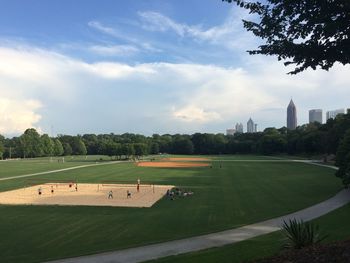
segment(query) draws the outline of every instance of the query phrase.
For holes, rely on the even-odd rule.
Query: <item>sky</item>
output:
[[[325,111],[349,107],[350,88],[349,66],[336,65],[329,71],[311,69],[297,75],[287,75],[294,67],[286,67],[274,57],[248,55],[246,51],[257,47],[262,42],[243,28],[242,19],[254,19],[242,9],[220,0],[150,0],[146,1],[132,0],[125,1],[103,0],[0,0],[0,135],[15,136],[23,133],[26,128],[35,127],[38,131],[54,136],[58,134],[111,133],[119,134],[127,132],[147,135],[203,132],[224,133],[227,128],[232,128],[238,122],[246,124],[250,116],[261,131],[267,127],[281,127],[286,125],[286,107],[292,97],[297,109],[299,125],[308,122],[308,109],[321,108]]]

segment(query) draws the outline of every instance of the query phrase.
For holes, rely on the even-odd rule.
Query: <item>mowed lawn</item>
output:
[[[195,263],[199,262],[204,263],[214,263],[218,262],[223,263],[235,263],[248,262],[254,260],[272,256],[283,251],[283,244],[286,239],[281,230],[270,234],[257,237],[234,244],[218,248],[214,248],[196,252],[188,253],[176,256],[167,257],[151,261],[146,261],[149,263],[175,263],[179,262],[184,263]],[[350,218],[350,204],[343,207],[339,208],[332,212],[314,220],[312,222],[318,226],[319,226],[322,235],[327,235],[327,238],[321,242],[326,243],[342,240],[350,240],[350,228],[349,224]]]
[[[139,178],[144,182],[159,184],[171,184],[194,192],[194,196],[186,198],[179,198],[173,201],[164,198],[151,208],[74,207],[46,206],[0,206],[0,248],[2,262],[36,262],[136,246],[192,236],[236,227],[289,213],[329,198],[341,189],[341,184],[334,174],[334,170],[302,163],[276,161],[267,162],[213,162],[213,168],[190,168],[175,169],[136,167],[133,163],[112,164],[85,168],[34,177],[51,180],[76,180],[80,182],[99,182],[113,180],[117,181],[134,182]],[[0,182],[0,191],[21,187],[28,184],[26,178]],[[218,157],[226,160],[231,157]]]
[[[64,162],[62,162],[62,157],[44,158],[27,159],[23,159],[15,160],[17,159],[0,161],[0,178],[11,177],[28,174],[48,171],[62,169],[70,167],[95,163],[97,161],[111,159],[105,156],[69,156],[64,158]]]

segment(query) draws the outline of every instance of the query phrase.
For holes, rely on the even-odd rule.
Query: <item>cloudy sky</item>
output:
[[[28,127],[34,127],[43,132],[52,134],[117,133],[131,132],[149,135],[156,133],[224,132],[238,122],[246,123],[250,116],[257,124],[259,131],[271,126],[280,127],[286,123],[286,107],[292,97],[298,109],[298,125],[308,121],[308,110],[314,108],[326,110],[349,107],[350,89],[350,67],[337,65],[328,72],[309,70],[295,76],[286,75],[293,68],[287,68],[273,57],[251,56],[245,52],[259,45],[259,40],[243,29],[241,19],[250,16],[235,6],[218,0],[153,0],[145,1],[131,0],[125,1],[101,0],[1,0],[0,8],[0,134],[11,136],[21,133]]]

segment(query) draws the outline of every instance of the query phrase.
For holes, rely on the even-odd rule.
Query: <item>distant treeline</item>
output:
[[[33,128],[27,129],[20,137],[6,138],[0,135],[0,158],[26,158],[71,155],[107,155],[117,159],[127,159],[132,156],[137,158],[143,155],[165,153],[176,154],[291,154],[328,155],[332,154],[336,155],[336,163],[340,168],[338,174],[343,180],[346,185],[350,183],[350,113],[339,115],[334,119],[329,119],[326,124],[311,123],[300,126],[295,130],[288,130],[284,127],[279,129],[273,128],[267,128],[262,132],[237,134],[233,136],[227,136],[222,134],[197,133],[190,135],[178,134],[172,135],[168,134],[160,135],[156,134],[149,136],[127,133],[121,135],[111,134],[87,134],[74,136],[62,135],[52,138],[45,134],[41,135]]]
[[[20,137],[6,138],[0,135],[0,158],[20,158],[69,155],[97,155],[95,154],[114,156],[118,158],[162,153],[177,154],[275,154],[283,153],[290,154],[336,154],[340,141],[350,127],[350,114],[339,115],[336,119],[329,119],[326,124],[313,123],[300,126],[295,130],[288,130],[284,127],[279,129],[267,128],[262,132],[237,134],[233,136],[227,136],[222,134],[197,133],[190,135],[178,134],[172,135],[168,134],[162,135],[156,134],[149,136],[127,133],[121,135],[111,134],[87,134],[74,136],[66,135],[60,135],[52,139],[46,134],[40,135],[34,128],[28,129]]]

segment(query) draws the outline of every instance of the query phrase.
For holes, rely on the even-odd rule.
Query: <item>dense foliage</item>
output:
[[[299,249],[319,243],[327,237],[325,236],[321,236],[319,231],[318,226],[310,222],[304,222],[303,220],[291,219],[287,222],[285,220],[282,226],[282,230],[286,238],[285,247],[288,248],[292,248]]]
[[[347,186],[350,182],[350,113],[342,115],[338,115],[335,119],[329,119],[326,124],[313,123],[300,126],[295,130],[288,130],[284,127],[279,129],[273,128],[267,128],[262,132],[237,134],[233,136],[227,136],[223,134],[196,133],[192,135],[177,134],[173,135],[168,134],[162,135],[156,134],[149,136],[127,133],[120,135],[112,134],[87,134],[74,136],[66,135],[60,135],[55,138],[50,138],[47,134],[41,135],[33,128],[26,130],[21,136],[10,139],[0,136],[0,157],[7,158],[22,158],[48,156],[73,155],[94,155],[98,154],[110,156],[116,158],[138,158],[143,155],[164,153],[175,154],[266,154],[278,154],[282,153],[294,155],[298,154],[319,155],[327,156],[337,154],[337,164],[340,168],[337,174]]]
[[[229,2],[235,2],[240,6],[249,10],[250,13],[255,15],[254,21],[243,20],[246,29],[266,42],[256,50],[249,51],[250,54],[276,55],[279,60],[288,60],[284,65],[295,64],[296,68],[290,73],[295,74],[304,70],[310,67],[315,70],[318,66],[325,70],[329,69],[337,62],[344,65],[350,63],[350,0],[267,0],[262,2],[257,1],[235,0],[222,0]]]

